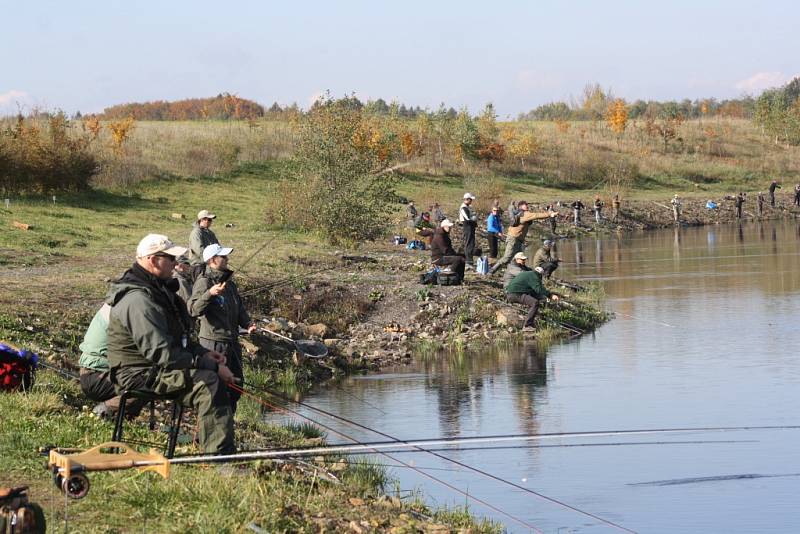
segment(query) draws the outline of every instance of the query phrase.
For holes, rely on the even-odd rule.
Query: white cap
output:
[[[455,224],[453,222],[448,219],[445,219],[441,221],[440,226],[443,227],[451,227]]]
[[[463,195],[464,200],[468,199],[472,199],[473,200],[477,198],[472,194],[468,192]]]
[[[188,249],[184,247],[176,246],[167,236],[159,234],[147,234],[139,243],[137,247],[136,254],[136,258],[142,258],[159,253],[163,253],[177,257],[185,254]]]
[[[215,219],[216,215],[207,210],[201,210],[197,215],[197,219],[198,221],[205,218],[211,219]]]
[[[528,258],[523,252],[518,252],[514,255],[513,259],[516,260],[520,259],[525,260],[529,259]]]
[[[542,267],[538,266],[536,266],[535,268],[534,266],[534,271],[540,274],[542,274],[544,273],[544,269]]]
[[[226,248],[217,243],[207,246],[203,251],[203,261],[207,262],[211,259],[216,256],[227,256],[234,250],[231,248]]]

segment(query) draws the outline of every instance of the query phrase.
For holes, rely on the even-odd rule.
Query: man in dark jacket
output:
[[[190,235],[190,245],[189,258],[192,265],[197,266],[203,264],[202,255],[205,248],[212,244],[219,243],[219,241],[214,233],[210,228],[216,215],[206,210],[201,210],[198,214]]]
[[[473,257],[476,246],[476,239],[477,217],[473,212],[472,207],[472,203],[476,197],[470,193],[465,193],[463,197],[463,202],[459,210],[459,222],[462,226],[464,254],[467,267],[472,269]]]
[[[171,277],[178,256],[186,252],[186,248],[175,246],[165,235],[151,234],[138,243],[136,263],[119,279],[111,284],[106,300],[111,308],[108,327],[108,358],[112,382],[119,388],[149,390],[154,394],[175,397],[185,405],[194,409],[198,420],[200,445],[206,453],[229,453],[235,451],[233,420],[226,385],[234,381],[234,376],[225,364],[224,355],[192,342],[189,336],[191,319],[181,298],[176,294],[178,282]]]
[[[541,247],[535,252],[532,264],[533,267],[541,267],[543,276],[548,279],[553,272],[559,267],[559,260],[553,257],[552,252],[554,241],[546,239]]]
[[[530,307],[528,314],[525,321],[523,331],[530,331],[535,329],[535,320],[539,305],[539,301],[549,298],[553,300],[558,300],[558,296],[549,292],[543,285],[541,277],[541,268],[538,267],[533,270],[520,273],[512,280],[506,288],[506,292],[508,301],[514,303],[519,303]]]
[[[736,218],[741,219],[742,216],[743,205],[745,201],[744,193],[740,192],[734,197],[734,202],[736,213]]]
[[[458,273],[459,283],[463,281],[465,266],[465,261],[463,256],[457,254],[453,248],[449,233],[453,225],[449,219],[445,219],[435,231],[431,243],[431,255],[434,265],[441,267],[448,267],[454,272]]]
[[[193,270],[187,255],[181,255],[177,260],[173,276],[179,282],[179,287],[177,293],[188,305],[192,293],[193,281],[192,276]]]
[[[232,272],[228,268],[228,256],[234,249],[225,248],[218,244],[212,244],[204,250],[203,257],[207,266],[205,273],[195,281],[189,303],[190,315],[200,318],[199,342],[203,347],[225,355],[227,365],[235,377],[241,381],[244,377],[242,362],[242,350],[238,340],[240,327],[251,333],[257,328],[244,307],[235,282],[231,279]],[[230,390],[229,395],[234,415],[240,395],[238,391]]]
[[[776,189],[780,189],[782,187],[778,184],[777,180],[772,180],[768,190],[771,207],[775,208],[775,191]]]

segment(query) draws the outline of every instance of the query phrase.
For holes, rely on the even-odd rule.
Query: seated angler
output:
[[[111,308],[108,327],[108,356],[111,380],[119,389],[145,390],[153,395],[176,399],[184,405],[194,409],[198,419],[200,447],[207,453],[229,453],[235,451],[233,418],[226,386],[234,381],[234,376],[225,364],[225,357],[190,340],[191,319],[184,303],[176,294],[178,282],[172,276],[177,257],[186,252],[186,248],[175,246],[165,235],[151,234],[141,240],[136,251],[136,262],[119,279],[111,284],[106,301]]]
[[[522,272],[513,278],[505,289],[508,302],[523,304],[530,307],[524,325],[523,331],[531,331],[535,330],[536,322],[536,317],[540,301],[550,298],[554,301],[558,300],[559,296],[550,292],[543,286],[541,275],[542,270],[539,266],[531,270]]]
[[[435,231],[431,243],[431,256],[433,264],[441,268],[448,268],[457,274],[459,279],[459,283],[463,280],[465,269],[465,259],[463,255],[458,255],[453,248],[449,234],[454,223],[448,219],[444,219]]]

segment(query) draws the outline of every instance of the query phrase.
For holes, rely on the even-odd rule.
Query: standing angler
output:
[[[616,223],[618,220],[620,214],[620,210],[621,204],[618,193],[614,195],[612,201],[612,222]]]
[[[601,223],[602,214],[601,214],[604,204],[601,200],[599,195],[595,197],[593,206],[593,210],[595,215],[595,219],[597,224]]]
[[[736,218],[741,220],[742,216],[743,205],[745,201],[744,195],[741,191],[734,197],[734,203],[736,211]]]
[[[768,193],[769,191],[770,204],[773,209],[775,206],[775,191],[776,189],[780,189],[782,187],[778,184],[777,180],[772,180],[771,184],[769,186]]]
[[[228,367],[236,378],[243,381],[242,350],[238,340],[240,327],[247,329],[248,333],[252,333],[256,327],[243,305],[237,286],[231,278],[233,272],[228,267],[228,256],[234,249],[225,248],[218,244],[211,244],[204,250],[203,255],[207,268],[203,274],[195,281],[189,306],[191,316],[200,318],[199,342],[205,348],[225,355]],[[240,394],[232,389],[229,393],[232,412],[235,413]]]
[[[503,237],[503,231],[499,206],[493,206],[491,214],[487,218],[487,230],[489,246],[489,258],[493,259],[497,258],[498,248],[498,240]]]
[[[552,218],[557,216],[557,212],[553,211],[543,212],[538,213],[529,211],[529,207],[527,201],[519,201],[518,206],[518,214],[507,231],[506,236],[506,244],[503,256],[490,270],[490,274],[493,274],[501,268],[509,263],[517,252],[522,252],[525,247],[525,241],[529,228],[534,220]]]
[[[471,206],[476,197],[470,193],[466,192],[463,197],[463,202],[459,210],[459,221],[462,225],[463,235],[463,243],[466,268],[472,269],[472,260],[475,248],[475,236],[477,224],[477,217],[473,212]]]
[[[111,308],[107,333],[108,339],[108,356],[111,380],[118,388],[145,390],[157,396],[174,397],[185,406],[193,408],[198,419],[200,447],[207,453],[230,453],[235,451],[233,418],[226,386],[235,379],[225,364],[225,357],[216,351],[208,350],[191,340],[189,336],[191,321],[184,302],[176,294],[178,282],[171,277],[177,257],[186,252],[186,248],[175,246],[165,235],[149,234],[137,246],[136,261],[122,277],[111,284],[106,300]]]
[[[794,192],[794,206],[800,206],[800,183],[799,183],[795,185]]]
[[[572,202],[570,206],[573,210],[574,222],[575,226],[580,226],[581,220],[581,212],[585,207],[581,200],[575,200],[577,201]]]
[[[680,222],[681,212],[682,203],[677,193],[676,193],[672,199],[671,198],[671,203],[673,211],[674,220],[675,224]]]
[[[192,265],[196,266],[204,264],[202,258],[203,252],[206,247],[212,244],[219,243],[219,241],[214,233],[210,228],[216,215],[206,210],[201,210],[198,214],[190,235],[190,247],[189,258]]]

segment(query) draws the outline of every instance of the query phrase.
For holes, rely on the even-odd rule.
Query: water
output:
[[[467,356],[428,360],[380,374],[350,378],[341,385],[348,393],[330,387],[310,395],[306,401],[401,439],[453,436],[655,428],[799,424],[800,380],[796,320],[800,311],[799,225],[781,222],[659,231],[622,237],[562,243],[560,252],[564,262],[557,276],[602,282],[617,318],[583,339],[551,347],[544,354],[531,347],[496,348]],[[746,431],[556,439],[538,443],[539,448],[452,448],[443,454],[639,532],[800,532],[800,460],[797,453],[798,430]],[[615,529],[598,521],[426,454],[408,453],[395,455],[547,532],[610,532]],[[434,505],[464,505],[466,499],[407,468],[392,468],[403,489],[420,488]],[[472,512],[503,522],[511,532],[530,532],[525,526],[471,501]],[[374,441],[385,438],[326,421],[359,440]],[[380,409],[372,408],[354,397],[359,396]],[[375,456],[377,462],[391,464],[385,457]]]

